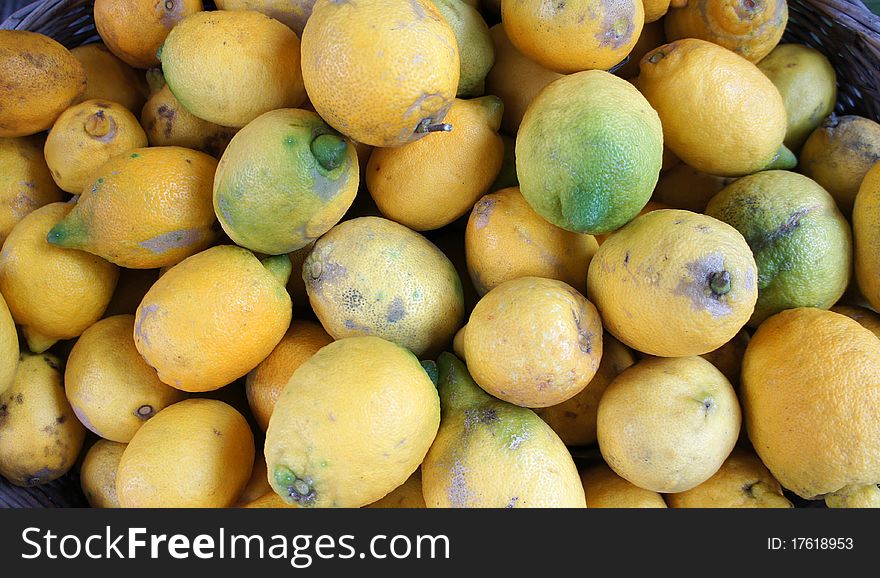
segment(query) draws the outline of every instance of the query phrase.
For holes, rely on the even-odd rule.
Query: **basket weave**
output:
[[[880,122],[880,16],[875,15],[860,0],[788,0],[789,22],[782,41],[803,44],[816,48],[828,57],[837,73],[838,85],[838,100],[835,112],[839,114],[857,114]],[[16,11],[0,24],[0,29],[28,30],[45,34],[69,48],[100,40],[93,19],[94,0],[38,0]],[[48,507],[84,505],[85,501],[80,492],[76,472],[71,472],[68,476],[39,488],[13,488],[0,479],[0,507],[43,506]],[[573,456],[579,464],[588,464],[600,460],[596,448],[573,448]],[[824,502],[802,500],[787,491],[786,495],[797,507],[824,507]],[[214,3],[206,0],[205,9],[214,9]]]

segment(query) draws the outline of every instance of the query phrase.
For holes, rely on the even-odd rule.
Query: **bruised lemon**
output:
[[[594,256],[588,272],[587,295],[600,311],[604,328],[627,345],[641,352],[667,357],[699,355],[715,350],[735,336],[753,315],[758,295],[758,269],[750,247],[742,235],[732,226],[708,216],[677,209],[660,209],[640,216],[608,238]]]
[[[214,177],[213,194],[214,211],[223,229],[236,244],[261,253],[276,255],[297,250],[321,236],[341,219],[352,203],[357,192],[359,180],[358,161],[354,145],[331,128],[314,112],[297,109],[279,109],[264,114],[251,121],[234,136],[223,154]]]

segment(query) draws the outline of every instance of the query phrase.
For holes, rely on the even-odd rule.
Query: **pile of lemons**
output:
[[[837,113],[837,77],[829,58],[806,45],[781,43],[789,12],[784,0],[370,0],[218,1],[216,11],[195,0],[95,0],[94,19],[102,42],[67,48],[41,33],[0,30],[0,472],[12,485],[42,485],[76,470],[89,503],[96,507],[792,507],[792,501],[821,500],[831,508],[880,506],[880,123]]]

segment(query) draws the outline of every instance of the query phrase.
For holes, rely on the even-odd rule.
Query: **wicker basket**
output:
[[[790,20],[782,41],[806,44],[819,50],[827,56],[837,72],[839,95],[836,110],[837,114],[858,114],[880,122],[880,16],[875,15],[860,0],[788,0]],[[0,24],[0,29],[30,30],[48,35],[69,48],[100,40],[95,28],[93,17],[94,0],[38,0],[16,11]],[[77,472],[73,471],[55,482],[36,488],[14,488],[0,478],[0,507],[50,507],[87,505],[79,487]],[[587,464],[599,459],[597,448],[573,448],[573,456],[578,463]],[[824,502],[802,500],[792,493],[785,493],[797,507],[824,507]],[[214,9],[213,2],[205,1],[205,9]]]

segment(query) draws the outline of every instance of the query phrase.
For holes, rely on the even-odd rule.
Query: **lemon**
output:
[[[628,82],[603,71],[586,71],[561,78],[546,86],[529,106],[516,137],[516,168],[522,194],[536,212],[554,225],[573,232],[595,234],[611,232],[633,219],[648,201],[659,176],[662,159],[663,135],[659,117],[640,93]]]
[[[749,244],[758,266],[758,299],[748,325],[756,327],[766,318],[784,309],[806,306],[828,309],[841,298],[850,281],[853,254],[851,228],[830,195],[815,182],[802,175],[786,171],[764,171],[737,180],[713,197],[706,208],[706,213],[735,227]]]
[[[236,244],[261,253],[276,255],[295,251],[321,236],[341,219],[354,200],[359,181],[358,160],[353,144],[328,126],[314,112],[298,109],[280,109],[263,114],[249,123],[234,136],[221,159],[214,178],[213,193],[214,210],[223,229]]]
[[[275,405],[266,435],[265,453],[271,486],[286,502],[309,507],[360,507],[380,499],[405,482],[421,464],[437,432],[440,420],[440,406],[437,390],[415,356],[404,348],[374,336],[344,338],[326,346],[302,364],[293,375]]]

